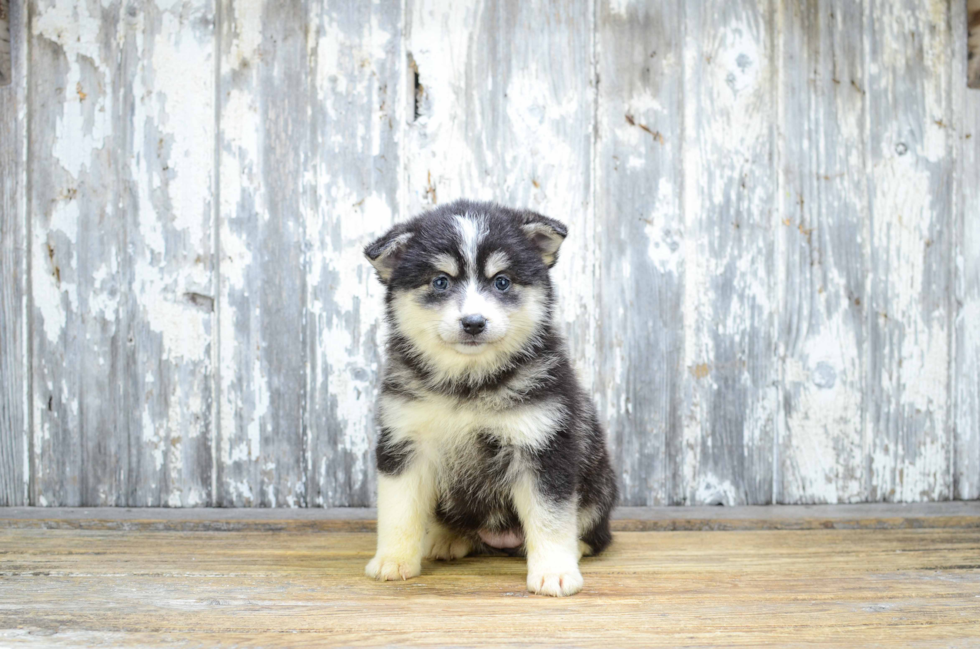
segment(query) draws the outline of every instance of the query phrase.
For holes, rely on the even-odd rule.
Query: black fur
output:
[[[501,531],[521,525],[509,497],[508,470],[516,461],[533,472],[540,493],[557,502],[577,498],[579,511],[589,513],[594,523],[580,535],[596,554],[610,544],[609,517],[618,495],[603,433],[589,398],[583,394],[567,356],[564,341],[552,323],[554,297],[547,263],[541,253],[554,238],[567,235],[564,224],[532,212],[511,209],[488,203],[457,201],[416,217],[394,228],[364,250],[372,261],[384,253],[391,262],[378,277],[387,285],[386,311],[391,330],[387,346],[388,362],[382,393],[405,399],[421,399],[427,394],[437,394],[464,402],[504,395],[513,406],[546,401],[560,404],[565,415],[556,432],[540,448],[510,447],[485,430],[474,437],[477,448],[466,460],[466,466],[456,466],[438,500],[436,516],[445,526],[476,539],[478,529]],[[437,380],[426,357],[396,325],[393,300],[399,292],[417,289],[431,283],[439,273],[430,260],[439,252],[453,257],[461,267],[464,263],[454,218],[465,213],[480,215],[488,226],[476,256],[480,268],[493,251],[503,250],[510,260],[508,275],[515,285],[543,288],[545,312],[535,336],[492,375],[460,376],[450,380]],[[410,445],[392,443],[387,430],[380,431],[377,451],[378,471],[397,475],[413,457]],[[520,378],[536,367],[546,367],[548,371],[529,384]],[[452,287],[444,293],[425,298],[435,304],[451,295]],[[539,224],[545,232],[528,234],[524,225]],[[405,241],[395,252],[392,243],[400,238]],[[516,294],[499,298],[519,300]]]
[[[391,431],[383,427],[377,439],[376,458],[378,471],[387,475],[399,475],[412,457],[413,451],[412,444],[406,440],[398,441],[391,440]]]

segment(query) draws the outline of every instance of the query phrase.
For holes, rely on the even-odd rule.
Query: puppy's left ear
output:
[[[558,256],[558,251],[567,234],[567,227],[562,223],[558,221],[533,212],[526,212],[524,216],[525,222],[522,229],[530,242],[538,249],[545,264],[550,268],[556,263]]]
[[[376,269],[379,279],[383,284],[387,284],[401,259],[407,244],[414,234],[403,223],[395,226],[384,235],[364,248],[364,253],[367,258]]]

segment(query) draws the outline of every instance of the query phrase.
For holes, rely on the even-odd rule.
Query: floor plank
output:
[[[584,561],[585,590],[564,601],[526,594],[522,559],[471,558],[451,563],[427,563],[420,579],[380,585],[363,577],[363,567],[373,551],[374,534],[312,531],[144,531],[0,527],[0,646],[214,646],[370,646],[404,644],[419,646],[510,646],[535,643],[582,646],[749,646],[772,642],[784,646],[817,642],[830,645],[973,646],[980,634],[980,528],[776,530],[709,532],[619,532],[608,554]]]

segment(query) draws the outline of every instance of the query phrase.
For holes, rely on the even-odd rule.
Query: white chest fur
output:
[[[529,448],[539,448],[562,423],[565,417],[564,409],[554,401],[515,405],[502,408],[492,408],[479,401],[453,398],[431,393],[423,398],[411,399],[390,395],[381,398],[379,415],[381,423],[392,432],[394,440],[410,439],[426,446],[433,445],[444,448],[465,444],[481,431],[489,433],[503,444]]]

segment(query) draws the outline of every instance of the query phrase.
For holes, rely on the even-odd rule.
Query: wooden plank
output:
[[[783,361],[781,372],[780,428],[776,451],[776,502],[797,503],[857,502],[866,499],[864,438],[867,278],[870,262],[866,154],[866,110],[863,14],[862,5],[840,0],[789,5],[781,11],[779,70],[779,271],[775,274],[779,289],[779,354]]]
[[[595,88],[592,55],[594,9],[590,0],[525,2],[449,3],[413,0],[406,5],[406,47],[417,72],[408,82],[419,87],[418,102],[412,107],[414,120],[404,136],[406,217],[434,204],[465,198],[496,201],[515,207],[525,207],[565,222],[570,232],[552,275],[559,302],[556,320],[568,335],[571,360],[591,394],[597,361],[595,287],[596,244],[591,172]]]
[[[774,301],[774,215],[775,77],[774,10],[768,0],[744,0],[719,7],[685,3],[683,190],[685,275],[683,308],[684,344],[683,482],[677,488],[686,504],[766,504],[772,500],[774,430],[777,408]]]
[[[176,3],[111,3],[102,8],[74,2],[31,4],[31,79],[29,95],[32,196],[33,405],[37,503],[43,505],[200,505],[210,501],[210,469],[211,219],[213,152],[213,9],[210,0],[187,0]]]
[[[967,30],[968,41],[967,58],[968,62],[967,71],[967,83],[970,88],[980,89],[980,0],[968,0],[967,11]]]
[[[612,527],[616,531],[684,531],[866,529],[980,528],[980,502],[957,502],[904,504],[879,503],[852,505],[715,507],[711,506],[662,507],[621,507],[614,510]],[[145,531],[272,531],[375,532],[376,510],[368,508],[249,508],[245,509],[209,508],[22,508],[0,508],[0,529],[24,529],[28,528]]]
[[[950,258],[955,261],[956,281],[955,296],[958,307],[955,320],[955,355],[953,361],[953,396],[955,411],[955,462],[953,468],[953,497],[961,499],[980,499],[980,217],[980,100],[980,93],[967,90],[953,83],[954,107],[961,111],[956,122],[959,152],[955,186],[959,189],[956,218],[955,252]],[[961,20],[954,22],[954,34],[959,31],[956,25],[966,20],[966,15],[953,12]],[[980,65],[980,49],[972,61]],[[958,47],[956,61],[964,61]],[[977,44],[980,48],[980,31],[977,32]],[[976,14],[980,18],[980,2]]]
[[[620,5],[601,1],[597,8],[596,56],[598,63],[597,127],[595,157],[596,243],[599,260],[597,392],[600,416],[610,432],[614,463],[620,476],[621,501],[633,505],[654,505],[684,502],[681,466],[682,398],[686,373],[683,368],[684,324],[682,319],[684,270],[682,195],[683,83],[683,48],[682,13],[673,2]]]
[[[219,124],[220,261],[219,322],[220,394],[215,503],[220,506],[305,506],[308,502],[306,459],[308,439],[306,412],[307,378],[305,224],[311,212],[311,61],[308,2],[299,0],[286,3],[221,0]]]
[[[868,332],[866,433],[870,450],[867,496],[870,500],[909,501],[951,498],[952,421],[949,409],[950,325],[952,288],[948,263],[952,249],[952,175],[955,161],[950,94],[950,58],[953,48],[948,5],[926,12],[918,1],[885,1],[867,3],[865,17],[868,62],[867,91],[868,168],[870,175],[870,281],[867,304]]]
[[[19,2],[8,12],[6,0],[0,0],[0,131],[3,135],[0,144],[0,408],[0,506],[23,505],[29,503],[28,378],[30,364],[26,345],[28,324],[26,303],[28,233],[26,219],[26,61],[26,15]]]
[[[511,557],[471,558],[453,562],[425,563],[420,579],[380,584],[363,577],[363,566],[375,549],[373,534],[155,533],[4,529],[0,571],[0,643],[10,646],[159,646],[169,644],[204,646],[388,646],[406,644],[433,646],[781,646],[819,644],[823,646],[971,646],[977,632],[980,540],[975,530],[823,530],[809,531],[618,533],[611,548],[600,557],[583,561],[584,591],[570,601],[525,595],[525,561]]]
[[[10,85],[13,81],[12,53],[13,45],[11,39],[11,18],[8,0],[0,0],[0,87]],[[20,26],[18,23],[14,23],[14,29],[15,33]]]
[[[401,213],[399,202],[401,159],[399,137],[406,119],[401,2],[393,0],[371,3],[329,0],[312,8],[315,61],[312,84],[315,88],[313,135],[316,197],[305,227],[310,248],[306,258],[307,285],[309,456],[309,504],[313,506],[368,505],[374,500],[374,411],[382,353],[383,288],[362,253],[364,245],[388,229]]]

